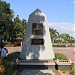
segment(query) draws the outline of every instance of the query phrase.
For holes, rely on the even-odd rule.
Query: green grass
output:
[[[59,53],[55,53],[55,58],[61,60],[68,60],[68,58],[64,55]]]

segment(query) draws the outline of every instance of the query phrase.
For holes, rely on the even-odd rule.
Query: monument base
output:
[[[15,64],[16,64],[16,69],[14,73],[16,73],[15,75],[35,75],[35,73],[39,75],[46,75],[51,73],[48,73],[48,71],[53,71],[51,72],[52,75],[57,75],[57,74],[60,75],[59,73],[58,70],[62,70],[63,69],[63,70],[70,70],[70,66],[71,66],[72,62],[68,60],[62,60],[61,62],[60,60],[52,60],[51,58],[50,60],[17,60]],[[46,73],[44,73],[44,70]],[[41,73],[42,70],[43,72]],[[37,71],[35,72],[35,71]],[[52,73],[52,72],[54,72]],[[65,65],[65,66],[64,65]],[[32,73],[32,74],[31,74]],[[39,73],[39,74],[38,74]]]
[[[40,75],[45,75],[50,74],[48,75],[52,74],[50,75],[56,75],[54,74],[55,70],[55,64],[54,60],[18,60],[16,63],[17,71],[16,75],[37,75],[35,74]]]
[[[18,65],[55,65],[55,61],[52,59],[48,60],[50,59],[46,60],[19,60],[15,63]]]

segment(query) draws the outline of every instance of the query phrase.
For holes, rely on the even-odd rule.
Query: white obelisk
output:
[[[29,59],[33,60],[31,59],[42,60],[46,60],[49,59],[47,60],[55,58],[52,45],[51,40],[51,36],[50,35],[48,23],[47,18],[47,16],[42,12],[38,9],[37,8],[34,12],[29,15],[28,23],[25,36],[24,39],[22,49],[20,56],[21,59],[29,60]]]

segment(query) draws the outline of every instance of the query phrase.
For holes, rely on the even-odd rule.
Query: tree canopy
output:
[[[15,19],[14,17],[14,12],[11,8],[10,10],[10,4],[4,1],[0,0],[0,43],[2,40],[6,42],[7,41],[13,41],[15,37],[23,37],[25,33],[26,25],[26,20],[25,19],[21,20],[20,21],[18,14]]]
[[[56,29],[52,28],[49,28],[50,33],[51,37],[52,43],[57,43],[55,42],[60,43],[72,43],[70,44],[74,43],[74,38],[68,34],[67,33],[59,34],[59,33]]]
[[[0,0],[0,35],[4,40],[8,37],[8,33],[10,32],[8,32],[10,28],[11,25],[12,27],[12,20],[14,15],[13,10],[10,9],[10,4],[5,2],[5,1]]]
[[[23,38],[25,33],[26,27],[26,20],[25,19],[21,20],[20,21],[18,14],[15,19],[14,17],[13,25],[14,23],[14,29],[13,27],[14,31],[14,37],[22,37]]]
[[[50,33],[52,42],[54,43],[54,41],[57,37],[59,34],[56,29],[52,28],[49,28]]]
[[[66,33],[62,33],[64,34],[61,34],[57,37],[60,39],[61,43],[74,43],[74,41],[73,37]]]

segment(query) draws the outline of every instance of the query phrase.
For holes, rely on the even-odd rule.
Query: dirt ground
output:
[[[73,47],[53,47],[54,54],[56,52],[57,53],[61,53],[65,55],[71,60],[74,62],[75,62],[75,48]],[[8,55],[9,54],[13,52],[21,52],[22,48],[23,47],[17,46],[19,47],[7,47],[8,51]]]

